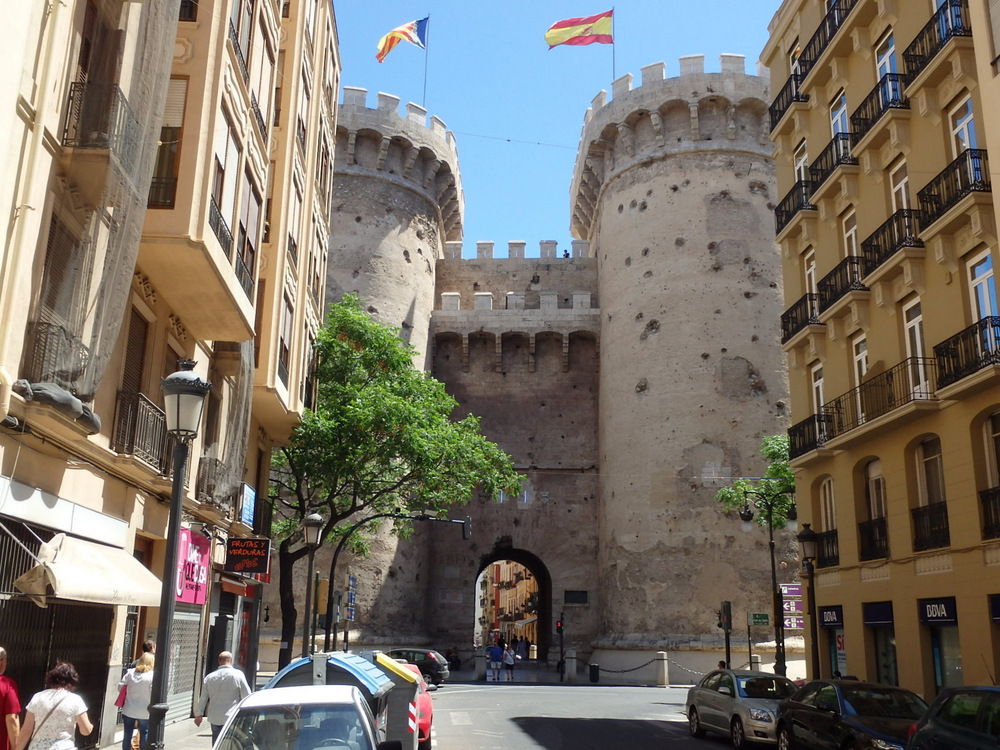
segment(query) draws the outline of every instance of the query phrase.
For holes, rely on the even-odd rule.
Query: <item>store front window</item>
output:
[[[864,623],[866,628],[866,638],[872,639],[875,657],[876,682],[891,685],[899,685],[892,601],[880,602],[864,603],[863,608]]]
[[[929,629],[931,651],[934,674],[934,683],[937,692],[946,687],[963,685],[956,603],[953,597],[944,598],[919,600],[920,623]]]

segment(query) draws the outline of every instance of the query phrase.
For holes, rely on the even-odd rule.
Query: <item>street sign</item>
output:
[[[804,625],[805,621],[803,617],[794,617],[786,616],[784,619],[784,629],[787,630],[800,629],[798,630],[804,629]]]
[[[355,608],[350,606],[346,608],[346,614],[345,619],[349,621],[354,621],[355,617]]]
[[[352,607],[356,605],[356,591],[350,589],[347,593],[347,604]]]
[[[770,615],[767,613],[750,613],[750,626],[770,627]]]
[[[801,613],[804,611],[802,599],[784,599],[782,603],[784,613]]]
[[[357,578],[353,575],[348,575],[348,590],[355,590],[357,586]]]
[[[798,583],[783,583],[779,585],[783,596],[788,597],[802,597],[802,585]]]

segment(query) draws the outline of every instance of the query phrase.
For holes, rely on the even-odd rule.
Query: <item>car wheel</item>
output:
[[[418,742],[418,750],[431,750],[432,742],[431,738],[429,738],[425,741]]]
[[[789,730],[786,726],[780,726],[777,731],[777,746],[778,750],[792,750],[793,746],[791,734]]]
[[[697,709],[692,707],[689,713],[689,730],[692,737],[701,738],[705,736],[705,730],[701,727]]]
[[[732,718],[731,727],[731,738],[733,746],[738,750],[744,750],[747,746],[747,742],[742,721],[738,715]]]

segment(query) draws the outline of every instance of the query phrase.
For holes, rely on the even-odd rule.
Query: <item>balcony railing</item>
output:
[[[945,0],[903,53],[903,59],[906,67],[908,83],[916,79],[935,57],[953,37],[973,35],[969,20],[967,0]]]
[[[219,480],[225,473],[224,463],[218,459],[204,454],[199,460],[198,466],[196,495],[199,502],[213,506],[227,516],[232,510],[234,497],[231,493],[226,496],[219,496]]]
[[[829,419],[830,433],[829,438],[837,437],[870,421],[913,401],[936,399],[936,361],[931,358],[910,357],[823,405],[822,412]]]
[[[815,414],[788,429],[790,458],[796,458],[822,446],[829,436],[828,419],[825,414]]]
[[[239,68],[243,79],[246,84],[249,80],[249,74],[243,49],[242,49],[237,31],[231,19],[229,25],[229,38],[232,44]]]
[[[776,233],[780,233],[790,222],[799,211],[806,210],[816,210],[816,206],[810,203],[809,199],[813,189],[813,183],[807,180],[803,180],[795,183],[789,192],[774,209],[776,228]]]
[[[986,149],[967,149],[917,194],[923,215],[924,227],[929,226],[963,198],[973,192],[991,192],[991,183]]]
[[[827,310],[851,291],[866,291],[867,287],[861,282],[865,275],[865,259],[861,256],[849,256],[842,261],[817,284],[820,313]]]
[[[809,95],[800,93],[800,87],[805,75],[801,73],[793,73],[779,92],[769,108],[771,128],[772,132],[794,102],[809,102]]]
[[[112,447],[118,453],[132,455],[146,463],[160,474],[166,473],[168,440],[165,416],[162,410],[142,393],[121,390],[118,395],[116,421]]]
[[[817,544],[817,554],[816,567],[821,568],[839,566],[839,539],[837,529],[832,530],[818,533],[816,538]]]
[[[210,197],[210,203],[209,224],[220,243],[227,258],[231,258],[233,243],[233,238],[227,223],[223,217],[214,197]]]
[[[827,180],[840,165],[857,165],[859,160],[851,155],[851,133],[837,133],[820,155],[809,167],[809,171],[813,185],[817,188]]]
[[[798,60],[803,73],[808,73],[816,63],[828,46],[853,8],[857,5],[858,0],[835,0],[830,6],[826,15],[816,31],[803,48]]]
[[[254,92],[250,92],[251,108],[254,115],[254,118],[261,136],[265,144],[267,143],[268,135],[264,119]]]
[[[909,109],[909,101],[904,94],[905,80],[902,74],[890,73],[883,76],[866,98],[850,117],[853,143],[857,144],[874,126],[885,113],[892,109]]]
[[[914,527],[914,550],[918,551],[948,547],[950,543],[950,535],[946,502],[938,502],[914,508],[911,511]]]
[[[785,343],[809,325],[816,325],[820,324],[818,317],[819,310],[818,293],[807,293],[781,315],[781,321],[782,343]]]
[[[177,180],[176,178],[160,178],[154,177],[151,181],[150,189],[146,207],[153,209],[171,209],[175,207]]]
[[[863,561],[888,558],[889,550],[886,519],[882,517],[858,523],[859,541],[859,558]]]
[[[68,105],[68,115],[63,136],[63,145],[81,149],[105,149],[114,154],[126,174],[132,174],[138,159],[142,132],[125,96],[116,84],[104,83],[85,83],[77,82],[71,84]]]
[[[920,212],[913,209],[900,209],[893,214],[880,227],[861,243],[862,250],[865,260],[865,269],[866,275],[873,273],[901,249],[907,247],[923,247],[924,243],[918,236],[921,230]]]
[[[1000,317],[990,316],[981,319],[962,331],[934,346],[934,354],[938,364],[938,388],[942,388],[985,368],[1000,364]]]
[[[30,332],[32,343],[30,358],[26,363],[25,379],[32,383],[47,382],[55,383],[67,390],[72,390],[88,364],[90,356],[89,350],[78,337],[72,334],[67,327],[59,324],[42,321],[37,321],[30,325]]]
[[[979,495],[982,508],[982,517],[983,521],[982,532],[982,537],[984,540],[1000,538],[1000,487],[995,487],[980,491]]]
[[[254,281],[252,270],[247,264],[241,254],[237,253],[235,259],[235,269],[238,281],[249,299],[253,300]]]

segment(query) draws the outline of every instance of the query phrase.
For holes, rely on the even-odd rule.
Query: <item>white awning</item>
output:
[[[83,540],[60,533],[53,537],[50,542],[42,544],[37,558],[39,564],[12,582],[16,588],[28,595],[41,607],[45,607],[49,597],[103,604],[146,606],[159,606],[162,582],[131,555],[123,550]]]
[[[537,616],[532,615],[524,619],[515,621],[515,625],[518,627],[524,627],[529,624],[534,622],[537,620]]]

